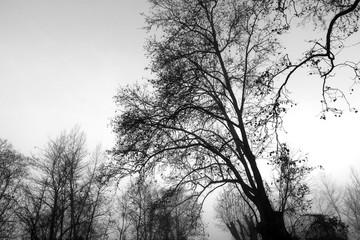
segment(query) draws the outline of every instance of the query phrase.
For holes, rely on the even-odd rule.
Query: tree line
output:
[[[0,139],[0,239],[62,240],[129,239],[143,240],[182,239],[188,239],[192,236],[204,236],[204,228],[202,223],[200,206],[193,198],[189,197],[185,189],[176,189],[142,181],[138,178],[133,179],[126,185],[118,186],[117,182],[110,179],[105,173],[109,163],[107,154],[99,147],[90,153],[86,146],[86,137],[79,127],[75,127],[69,132],[64,131],[56,139],[50,139],[47,145],[31,157],[27,157],[17,152],[6,140]]]
[[[92,152],[87,151],[85,133],[76,127],[69,132],[64,131],[54,140],[50,139],[47,145],[29,158],[19,153],[5,140],[0,141],[1,176],[0,181],[0,239],[73,239],[166,240],[207,239],[206,227],[202,218],[202,203],[199,195],[192,192],[183,185],[175,185],[164,182],[157,176],[145,178],[141,175],[125,180],[109,178],[109,171],[114,169],[107,154],[98,147]],[[337,185],[330,177],[323,175],[317,182],[309,181],[318,167],[311,167],[306,157],[297,154],[293,156],[287,145],[282,145],[282,156],[270,164],[274,175],[265,181],[267,196],[272,200],[273,208],[284,213],[284,224],[292,239],[316,240],[329,239],[339,240],[356,239],[360,238],[360,175],[353,169],[351,173],[351,182],[344,186]],[[237,184],[232,183],[225,186],[218,196],[214,208],[219,227],[229,232],[235,240],[258,240],[263,239],[256,226],[260,216],[256,210],[256,206],[247,199]]]

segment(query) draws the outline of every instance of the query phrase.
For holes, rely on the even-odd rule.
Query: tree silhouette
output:
[[[184,184],[190,186],[200,194],[207,194],[209,190],[227,183],[238,183],[247,199],[253,203],[259,216],[256,228],[264,240],[275,239],[283,240],[291,238],[285,227],[283,210],[275,210],[268,196],[258,162],[272,152],[280,154],[280,144],[278,132],[282,125],[282,118],[292,103],[286,88],[289,81],[296,71],[307,66],[323,80],[323,110],[341,114],[342,110],[333,107],[332,102],[343,92],[329,86],[327,82],[337,68],[346,66],[353,70],[355,77],[359,77],[359,69],[354,62],[336,63],[335,56],[343,49],[340,45],[358,28],[359,10],[358,1],[335,1],[249,0],[245,1],[205,0],[189,1],[151,0],[152,8],[146,19],[149,29],[158,29],[154,37],[149,39],[147,49],[151,58],[150,68],[154,76],[147,87],[136,85],[120,89],[116,97],[120,111],[113,121],[113,129],[117,136],[117,142],[112,152],[115,162],[114,173],[121,177],[138,173],[149,174],[160,172],[163,177],[177,184]],[[292,61],[280,43],[281,34],[290,32],[295,25],[290,21],[295,18],[324,30],[324,41],[313,40],[314,45],[299,59]]]

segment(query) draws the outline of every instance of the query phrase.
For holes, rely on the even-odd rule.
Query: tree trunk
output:
[[[263,240],[290,240],[292,239],[285,226],[283,212],[275,211],[272,206],[265,191],[259,191],[257,196],[255,202],[254,202],[259,212],[260,218],[260,222],[257,223],[256,229],[261,236]]]
[[[257,225],[257,230],[262,237],[263,240],[290,240],[292,239],[285,226],[284,220],[282,212],[275,211],[271,208],[261,213],[260,212],[261,220]]]
[[[49,235],[49,240],[56,240],[56,234],[55,230],[56,222],[56,216],[58,205],[58,195],[55,191],[54,198],[54,202],[51,211],[50,224]]]
[[[250,238],[250,240],[258,240],[258,233],[256,229],[256,225],[252,218],[246,215],[244,215],[244,220],[246,223],[247,228],[248,230],[248,234]],[[238,221],[239,226],[241,224],[239,220]]]
[[[233,222],[229,222],[231,223],[227,223],[226,225],[234,239],[237,240],[241,240],[240,236]]]

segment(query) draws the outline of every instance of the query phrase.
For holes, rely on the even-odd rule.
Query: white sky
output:
[[[147,11],[146,0],[64,0],[60,1],[38,0],[0,0],[0,137],[8,140],[21,152],[28,155],[33,152],[35,146],[40,147],[45,145],[49,137],[54,139],[62,130],[71,128],[78,123],[87,134],[89,147],[93,148],[96,144],[101,143],[105,149],[111,148],[113,143],[111,130],[109,126],[110,120],[115,114],[115,106],[112,98],[119,86],[139,81],[147,74],[144,70],[148,63],[143,50],[146,32],[140,29],[145,24],[139,13]],[[347,113],[341,118],[330,117],[327,121],[320,120],[318,114],[320,110],[320,95],[319,80],[303,75],[298,75],[291,88],[299,104],[287,117],[286,126],[287,136],[292,148],[308,153],[311,163],[323,165],[328,173],[341,180],[346,178],[350,166],[358,167],[360,158],[358,137],[360,136],[360,114]],[[296,36],[289,36],[290,47],[297,49],[304,33],[300,33]],[[360,57],[360,47],[356,46],[345,57]],[[214,226],[209,226],[211,239],[219,239]],[[354,105],[360,107],[360,87],[353,101]]]
[[[143,25],[143,20],[139,13],[147,10],[145,0],[138,1],[126,0],[68,0],[56,1],[34,0],[1,0],[0,5],[0,120],[0,134],[2,138],[6,138],[24,153],[29,154],[35,146],[43,146],[49,137],[53,137],[59,134],[62,130],[71,128],[76,124],[80,124],[88,136],[89,145],[94,145],[101,142],[106,147],[112,147],[111,129],[107,126],[114,115],[115,107],[112,99],[119,85],[141,80],[147,63],[143,49],[143,45],[146,32],[140,29]]]

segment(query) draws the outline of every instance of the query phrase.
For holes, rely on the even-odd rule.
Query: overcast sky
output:
[[[31,152],[35,146],[43,147],[49,137],[57,136],[63,129],[68,129],[79,123],[88,136],[89,145],[94,145],[101,142],[105,147],[112,147],[111,131],[108,126],[110,118],[114,116],[115,105],[112,99],[119,85],[141,80],[147,63],[144,56],[143,45],[146,32],[140,29],[143,25],[143,20],[139,13],[147,10],[146,0],[116,0],[68,0],[56,1],[34,0],[0,0],[0,79],[1,83],[0,94],[0,134],[2,138],[6,138],[22,151],[27,154]]]
[[[119,86],[140,81],[147,74],[144,70],[148,63],[143,50],[146,32],[140,28],[145,24],[139,12],[146,12],[148,7],[145,0],[64,0],[60,1],[38,0],[0,0],[0,137],[8,140],[21,152],[28,155],[34,152],[34,147],[43,147],[50,138],[55,138],[63,129],[70,129],[78,123],[87,134],[89,147],[93,147],[100,142],[106,150],[113,146],[113,139],[109,123],[115,112],[115,106],[112,98]],[[287,138],[292,148],[299,149],[308,154],[311,162],[323,165],[328,173],[339,179],[345,179],[351,165],[357,168],[360,158],[359,144],[360,128],[360,114],[346,113],[340,118],[331,117],[325,121],[320,120],[318,114],[320,110],[320,83],[318,79],[310,78],[306,75],[298,75],[291,87],[299,106],[292,110],[286,120]],[[296,49],[305,33],[287,37],[292,47]],[[360,49],[358,45],[347,53],[347,57],[355,59],[360,55]],[[360,88],[353,99],[354,105],[360,107]],[[210,225],[211,239],[217,239],[216,230]]]

